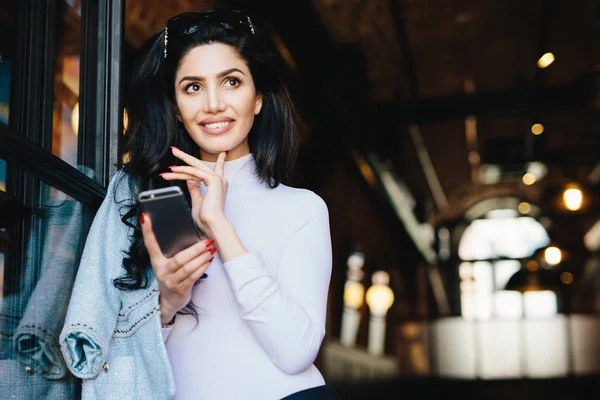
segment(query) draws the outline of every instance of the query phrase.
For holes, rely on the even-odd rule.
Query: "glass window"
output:
[[[511,215],[505,215],[498,213],[497,217],[474,220],[466,229],[459,246],[459,257],[463,260],[483,260],[501,257],[514,258],[520,258],[530,256],[536,249],[547,245],[549,241],[546,231],[538,221],[530,217],[515,217]]]
[[[57,38],[54,83],[53,119],[52,124],[52,153],[56,155],[74,167],[77,163],[79,119],[79,96],[81,40],[81,5],[79,0],[65,0],[58,3],[58,22],[57,26],[58,32]]]
[[[7,170],[7,165],[5,161],[6,160],[0,159],[0,191],[2,192],[6,192],[6,188]]]
[[[65,367],[58,343],[58,339],[64,320],[81,253],[95,210],[64,194],[56,196],[49,193],[61,193],[56,189],[42,183],[40,187],[45,199],[30,207],[4,196],[0,208],[3,212],[10,208],[10,213],[2,212],[0,220],[0,267],[2,286],[0,294],[0,329],[1,334],[0,363],[0,398],[33,399],[78,398],[78,381]],[[11,257],[11,240],[19,229],[25,240],[23,247],[25,251],[22,257]]]
[[[3,159],[0,159],[0,202],[3,212],[0,210],[0,302],[3,297],[5,263],[6,254],[8,249],[9,238],[8,231],[8,223],[1,223],[3,221],[7,219],[4,215],[7,209],[6,204],[6,163]]]
[[[11,73],[12,61],[5,53],[4,54],[0,48],[0,57],[2,57],[0,60],[0,123],[8,125],[9,121],[9,111],[10,91]]]
[[[16,41],[12,40],[0,40],[0,124],[9,125],[10,100],[11,82],[13,61],[16,53]],[[16,31],[17,11],[17,3],[14,1],[4,1],[0,7],[0,37],[6,38],[15,36],[10,33]],[[6,172],[7,166],[5,161],[0,158],[0,191],[6,192]]]
[[[505,319],[511,319],[521,317],[523,308],[521,294],[517,292],[503,290],[511,276],[520,269],[520,263],[515,260],[504,260],[495,262],[481,261],[473,263],[467,262],[462,262],[459,267],[462,315],[467,320],[488,320],[492,318]]]
[[[538,297],[533,296],[534,301],[526,300],[521,293],[504,290],[510,278],[521,269],[521,264],[517,259],[531,256],[537,249],[546,245],[550,242],[547,232],[538,221],[530,217],[519,217],[516,210],[500,209],[487,213],[486,218],[476,219],[467,227],[459,245],[459,256],[463,261],[459,266],[461,310],[463,318],[469,320],[512,319],[537,315],[547,311],[527,311],[530,309],[539,310],[541,306],[537,303]],[[538,301],[547,302],[548,307],[556,312],[556,300],[549,300],[547,295]]]

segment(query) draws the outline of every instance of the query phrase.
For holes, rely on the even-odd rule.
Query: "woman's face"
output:
[[[253,124],[255,115],[260,112],[262,105],[262,96],[257,93],[249,68],[233,47],[223,44],[218,43],[202,45],[194,48],[182,59],[175,78],[175,94],[178,111],[178,117],[191,137],[200,148],[200,159],[213,162],[221,151],[229,151],[228,159],[234,159],[249,154],[248,134]]]

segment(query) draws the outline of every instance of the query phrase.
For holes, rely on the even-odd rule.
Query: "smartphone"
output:
[[[202,235],[191,216],[190,209],[182,191],[179,187],[175,186],[144,191],[139,194],[138,198],[142,211],[150,217],[154,233],[162,253],[169,258],[201,240]]]

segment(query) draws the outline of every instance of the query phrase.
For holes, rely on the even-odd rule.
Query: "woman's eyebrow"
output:
[[[237,68],[231,68],[222,71],[217,74],[217,78],[221,78],[234,72],[238,72],[242,74],[243,75],[245,75],[244,72]],[[204,81],[206,77],[198,76],[185,76],[179,81],[179,85],[180,84],[185,81]]]

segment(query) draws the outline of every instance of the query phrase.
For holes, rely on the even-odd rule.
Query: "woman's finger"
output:
[[[218,157],[216,162],[214,171],[218,176],[223,177],[224,175],[224,166],[227,153],[225,152],[221,152]]]
[[[214,251],[212,252],[206,252],[200,255],[193,259],[177,270],[173,275],[173,280],[178,283],[182,283],[183,282],[197,271],[198,268],[212,260]]]
[[[152,228],[152,224],[151,220],[147,214],[143,213],[140,218],[141,228],[145,246],[146,246],[152,265],[157,265],[159,260],[165,258],[156,239],[155,235]]]
[[[192,203],[193,204],[201,200],[203,196],[202,195],[201,191],[200,184],[197,180],[186,180],[187,187],[190,194],[191,199]]]
[[[183,286],[192,286],[206,271],[210,265],[212,260],[212,258],[200,265],[195,271],[182,281]]]
[[[170,269],[172,273],[174,273],[181,269],[185,265],[204,253],[208,253],[210,248],[214,243],[214,239],[210,239],[206,240],[200,240],[195,244],[179,252],[173,256],[170,260]]]
[[[191,166],[173,166],[169,168],[173,171],[169,173],[182,173],[187,174],[191,176],[195,176],[198,178],[195,180],[209,180],[217,175],[211,171],[207,171],[196,168]]]
[[[189,165],[205,171],[209,171],[212,172],[212,170],[202,161],[184,152],[176,147],[172,146],[172,154]]]
[[[166,172],[160,174],[163,179],[168,180],[185,180],[202,181],[208,186],[213,178],[217,176],[213,172],[207,173],[200,171],[194,168],[190,167],[195,171],[193,174],[182,172]],[[202,176],[199,172],[203,173]]]

